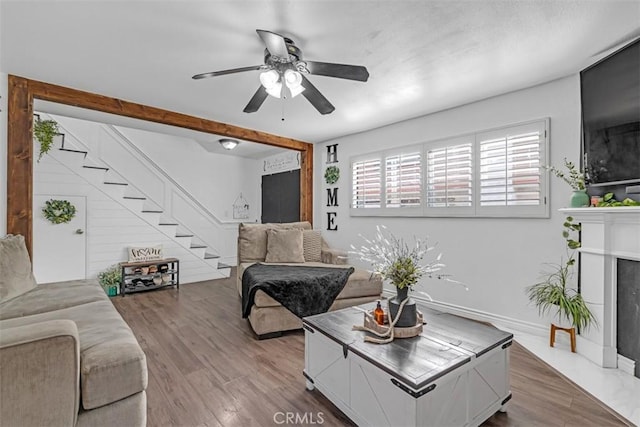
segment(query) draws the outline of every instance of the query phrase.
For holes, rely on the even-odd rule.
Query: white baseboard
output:
[[[434,309],[456,315],[473,319],[475,320],[488,322],[499,328],[507,330],[511,332],[516,331],[522,332],[538,336],[548,336],[549,332],[549,327],[545,325],[541,325],[512,318],[457,305],[436,301],[430,301],[425,298],[412,295],[412,298]],[[395,290],[384,289],[383,294],[388,297],[395,297]]]
[[[635,375],[635,364],[636,362],[623,356],[619,354],[617,356],[617,363],[618,369],[631,375]]]

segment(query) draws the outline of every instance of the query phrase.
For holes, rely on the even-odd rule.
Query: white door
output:
[[[37,283],[46,283],[69,280],[84,279],[86,274],[86,198],[82,196],[34,195],[33,206],[33,271]],[[76,209],[76,214],[70,222],[62,224],[55,224],[46,219],[42,213],[45,203],[49,199],[69,201]]]

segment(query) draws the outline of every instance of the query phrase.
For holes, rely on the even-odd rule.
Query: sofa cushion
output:
[[[303,250],[304,258],[305,262],[321,262],[322,242],[322,238],[319,230],[303,230]]]
[[[103,289],[96,280],[87,279],[45,284],[40,284],[20,297],[0,304],[0,320],[17,317],[47,312],[97,301],[109,301]]]
[[[269,229],[267,232],[267,250],[265,262],[272,263],[304,263],[303,242],[303,231],[298,229],[283,230],[275,229]]]
[[[80,342],[80,375],[82,404],[84,409],[93,409],[119,400],[145,390],[147,385],[146,358],[133,333],[109,300],[105,300],[33,315],[4,320],[0,321],[0,330],[7,328],[51,320],[66,319],[73,320],[77,325]]]
[[[32,272],[32,267],[28,252],[24,241],[24,237],[20,235],[8,235],[0,239],[0,303],[10,300],[27,292],[36,287],[36,282]]]
[[[306,222],[297,222],[277,224],[273,223],[261,224],[248,224],[242,223],[239,225],[238,244],[238,262],[260,262],[265,261],[267,250],[267,231],[270,229],[297,229],[306,230],[311,229],[311,223]]]

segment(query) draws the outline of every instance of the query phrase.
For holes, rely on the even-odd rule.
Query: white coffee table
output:
[[[418,309],[422,312],[427,323],[419,337],[395,340],[391,343],[382,345],[364,342],[365,332],[352,330],[352,325],[363,324],[363,313],[353,307],[304,318],[305,340],[305,375],[309,390],[316,388],[358,425],[393,426],[478,426],[498,410],[505,410],[511,395],[509,388],[509,357],[508,348],[512,342],[513,335],[488,325],[429,309],[419,305]],[[374,305],[369,303],[360,308],[372,309]]]

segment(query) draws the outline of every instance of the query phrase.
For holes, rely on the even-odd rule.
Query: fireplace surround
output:
[[[610,368],[618,368],[633,375],[635,368],[635,361],[618,354],[617,347],[617,297],[618,259],[640,262],[640,207],[602,207],[600,208],[575,208],[559,209],[564,215],[573,217],[574,221],[582,224],[580,256],[580,279],[582,296],[596,318],[599,324],[578,335],[577,352],[600,366]]]

